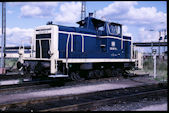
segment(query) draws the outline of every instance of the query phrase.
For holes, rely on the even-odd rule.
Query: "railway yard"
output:
[[[66,17],[58,18],[60,13],[52,14],[56,11],[54,9],[50,10],[49,8],[55,4],[51,3],[43,3],[48,8],[42,7],[49,13],[56,17],[49,21],[44,25],[41,20],[37,19],[39,22],[32,20],[32,28],[28,29],[27,26],[20,34],[19,23],[12,31],[8,28],[6,33],[6,2],[2,2],[2,30],[1,47],[0,74],[0,112],[43,112],[66,111],[168,111],[168,106],[167,98],[168,92],[168,73],[167,69],[168,65],[167,60],[168,54],[168,50],[165,50],[167,43],[167,31],[165,27],[166,22],[161,18],[161,12],[157,13],[160,18],[156,23],[154,20],[149,21],[148,17],[152,18],[147,9],[144,7],[139,10],[127,2],[127,7],[124,4],[116,2],[110,4],[107,8],[103,8],[103,12],[99,9],[86,15],[86,1],[81,1],[81,19],[77,19],[73,25],[78,24],[78,26],[69,26],[65,21],[57,23],[57,20],[67,19],[70,20]],[[45,13],[46,11],[40,10],[42,4],[37,7],[32,2],[33,9],[27,5],[21,7],[21,11],[25,12],[36,11]],[[135,10],[141,15],[145,14],[145,21],[138,20],[134,17],[143,17],[132,12]],[[61,12],[68,9],[74,10],[74,8],[69,8],[68,4],[65,6],[59,4]],[[76,9],[74,16],[70,13],[62,13],[74,18],[77,16],[76,12],[80,10]],[[10,47],[6,47],[6,38],[12,42]],[[124,15],[127,15],[127,19],[123,20],[124,16],[121,16],[121,9],[125,11]],[[158,27],[153,27],[149,30],[145,25],[150,26],[154,24],[159,25]],[[157,37],[145,31],[154,31],[154,34],[160,33]],[[149,48],[145,49],[140,49],[140,47],[151,47],[151,53],[147,53]],[[108,8],[115,8],[119,5],[119,11],[114,10]],[[14,32],[16,30],[16,37],[7,32]],[[23,35],[22,38],[23,42],[18,39],[19,35]],[[152,13],[156,12],[156,8],[153,7],[148,9],[153,9]],[[11,15],[14,11],[11,8],[7,13],[11,10]],[[128,11],[125,9],[128,7],[132,7]],[[113,19],[109,19],[109,15],[112,15]],[[111,12],[115,14],[109,14],[105,11]],[[15,23],[13,16],[11,22]],[[160,47],[164,48],[164,50],[160,51]],[[130,22],[129,16],[133,17]],[[28,24],[25,19],[23,23]],[[108,15],[107,20],[104,16]],[[74,5],[70,5],[72,7],[77,7]],[[154,39],[154,42],[151,38],[151,35]],[[30,43],[25,45],[26,41]],[[145,10],[147,12],[140,13]],[[49,19],[47,15],[48,19],[43,21],[45,22]],[[156,19],[156,15],[152,17]],[[163,27],[159,26],[163,23]],[[131,23],[132,27],[128,27]],[[136,41],[143,41],[141,42],[134,42]],[[164,12],[164,18],[166,15]],[[127,30],[130,28],[130,32]],[[31,11],[26,11],[28,9]]]
[[[157,110],[153,108],[152,109],[152,105],[160,105],[164,107],[160,107],[162,111],[167,110],[167,83],[165,82],[157,81],[147,74],[135,74],[134,76],[126,77],[125,78],[121,76],[112,77],[96,79],[85,80],[75,81],[68,80],[66,79],[59,83],[57,79],[26,81],[20,82],[19,84],[7,85],[0,85],[0,111],[32,111],[30,112],[36,111],[40,112],[55,111],[142,111],[150,109],[151,110]],[[9,79],[5,78],[4,81]]]

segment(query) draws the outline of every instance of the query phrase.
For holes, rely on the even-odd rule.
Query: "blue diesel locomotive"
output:
[[[22,69],[24,73],[30,74],[33,76],[37,76],[60,77],[68,77],[73,80],[77,80],[82,77],[85,78],[94,78],[104,76],[111,76],[119,74],[124,74],[127,70],[131,70],[135,65],[135,59],[131,56],[133,56],[132,43],[131,37],[123,36],[122,29],[122,25],[117,23],[110,22],[104,21],[90,16],[76,23],[80,25],[77,27],[68,27],[49,23],[46,25],[37,27],[34,32],[34,37],[32,37],[31,54],[31,58],[21,58],[20,62],[18,62],[18,69]]]

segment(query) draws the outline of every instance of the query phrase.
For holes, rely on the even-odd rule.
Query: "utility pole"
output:
[[[96,19],[96,9],[94,12],[94,16]]]
[[[160,41],[162,40],[161,31],[159,31],[159,59],[161,59],[160,50]]]
[[[165,42],[166,30],[165,28],[164,31],[164,42]],[[165,52],[165,45],[164,47],[164,54]]]
[[[1,57],[0,70],[0,74],[5,75],[6,74],[5,65],[5,53],[6,39],[6,3],[4,2],[2,2],[2,30],[1,45]]]
[[[154,62],[154,77],[155,79],[157,75],[156,72],[156,49],[152,49],[153,58]]]
[[[81,12],[81,20],[84,20],[86,16],[86,2],[84,1],[82,1]]]

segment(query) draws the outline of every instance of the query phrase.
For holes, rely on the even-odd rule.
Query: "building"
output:
[[[20,47],[7,47],[5,49],[6,58],[19,58],[19,52],[22,49]],[[31,54],[31,50],[30,50],[31,48],[28,46],[24,48],[24,57],[30,57]],[[0,56],[1,56],[1,49],[0,49]],[[0,47],[0,48],[2,48]]]

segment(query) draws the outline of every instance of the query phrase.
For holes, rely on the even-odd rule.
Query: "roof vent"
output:
[[[89,17],[93,17],[93,13],[89,13]]]
[[[48,21],[46,25],[52,25],[54,23],[52,21]]]

